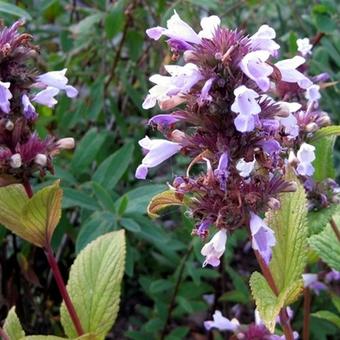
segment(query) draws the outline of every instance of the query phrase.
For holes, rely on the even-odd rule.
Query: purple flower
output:
[[[308,54],[312,54],[311,49],[312,51],[313,46],[314,45],[310,44],[310,40],[308,38],[304,38],[302,39],[297,39],[296,44],[297,42],[297,49],[301,54],[304,57],[308,55]]]
[[[215,77],[208,79],[205,83],[202,88],[200,98],[199,96],[199,101],[201,104],[205,102],[209,102],[213,99],[212,98],[209,94],[209,92],[212,86],[213,82],[215,79]]]
[[[262,141],[259,143],[258,144],[263,150],[265,152],[270,155],[273,155],[281,151],[282,149],[280,144],[277,140],[273,139],[269,139],[271,140],[266,140]]]
[[[145,109],[153,108],[158,100],[159,104],[173,96],[184,94],[190,91],[190,90],[197,82],[203,78],[198,68],[195,64],[189,63],[183,66],[171,65],[166,65],[165,68],[171,76],[163,76],[158,74],[154,75],[149,78],[150,81],[157,84],[151,88],[148,95],[141,106]]]
[[[296,170],[297,170],[298,174],[305,176],[312,176],[314,172],[314,168],[311,163],[315,160],[315,147],[312,145],[305,143],[303,143],[297,153],[297,158],[299,162],[299,163]]]
[[[37,103],[51,108],[57,103],[57,101],[54,97],[59,93],[59,89],[58,89],[54,87],[47,87],[47,88],[39,92],[34,96],[32,100]]]
[[[67,86],[68,80],[68,79],[65,75],[67,70],[65,67],[65,69],[58,71],[53,71],[45,73],[37,77],[38,82],[40,82],[44,84],[44,85],[48,87],[52,87],[61,90],[65,90],[67,96],[71,98],[73,98],[77,96],[78,92],[78,90],[72,86],[68,85]]]
[[[250,89],[243,85],[241,85],[234,90],[235,100],[231,107],[232,111],[239,114],[234,121],[235,126],[238,131],[243,132],[247,132],[252,131],[255,127],[255,116],[261,112],[261,107],[255,99],[259,97],[258,93],[251,89]]]
[[[326,282],[329,283],[332,281],[339,281],[340,279],[340,272],[333,269],[328,273],[326,274],[325,279]]]
[[[297,103],[280,102],[286,106],[289,113],[287,117],[280,117],[280,123],[284,128],[284,132],[292,138],[296,138],[299,134],[299,127],[298,122],[296,118],[293,113],[297,111],[301,108],[301,104]]]
[[[201,254],[206,257],[202,267],[204,267],[208,264],[209,264],[215,267],[219,266],[220,262],[220,257],[224,254],[227,238],[227,233],[225,229],[221,229],[214,235],[210,241],[203,246],[201,250]]]
[[[219,181],[221,190],[226,191],[226,183],[228,175],[228,171],[227,170],[229,162],[229,157],[227,152],[223,152],[220,157],[219,160],[218,167],[214,170],[214,174],[217,178]]]
[[[23,93],[22,98],[22,102],[24,115],[27,120],[32,120],[36,119],[37,115],[37,114],[34,107],[31,103],[27,95]]]
[[[279,70],[281,74],[282,80],[283,81],[290,83],[297,83],[301,88],[306,89],[312,85],[314,84],[304,75],[304,74],[297,70],[298,67],[302,65],[305,61],[304,57],[299,56],[295,56],[294,58],[282,60],[276,63],[275,65]]]
[[[138,167],[135,174],[136,178],[141,179],[145,179],[148,173],[148,169],[156,166],[160,164],[181,150],[182,146],[178,143],[173,142],[166,140],[159,139],[155,139],[151,140],[147,136],[139,141],[140,146],[147,152],[141,163]]]
[[[163,28],[159,26],[151,28],[146,30],[147,35],[152,39],[157,40],[163,35],[175,40],[182,41],[189,43],[200,44],[201,40],[197,33],[185,22],[180,18],[175,10],[173,15],[167,22],[167,28]]]
[[[13,97],[12,94],[9,89],[10,85],[10,82],[4,82],[0,81],[0,106],[1,110],[5,113],[9,113],[10,109],[10,104],[9,100]]]
[[[256,82],[259,88],[263,91],[268,91],[270,84],[269,77],[273,71],[273,67],[269,66],[266,62],[270,55],[270,52],[262,50],[250,52],[241,60],[240,65],[241,70],[251,79]]]
[[[271,27],[265,24],[266,25],[262,25],[259,29],[254,35],[250,37],[251,42],[251,46],[253,50],[264,50],[269,52],[273,55],[277,55],[277,50],[281,47],[272,39],[275,39],[276,35],[276,34],[275,30]]]
[[[276,244],[276,241],[273,230],[267,226],[263,220],[257,215],[250,211],[250,227],[252,238],[252,245],[253,249],[258,251],[266,263],[269,264],[272,254],[271,248]]]
[[[302,275],[305,289],[306,288],[309,288],[314,291],[315,294],[319,295],[321,291],[326,290],[327,290],[327,288],[325,284],[324,284],[318,280],[318,275],[316,274],[307,273]]]
[[[314,84],[307,88],[305,95],[309,103],[313,102],[317,103],[321,98],[320,90],[320,86],[315,84]]]
[[[204,323],[204,327],[208,330],[213,329],[211,328],[216,328],[222,331],[230,331],[234,332],[240,325],[237,319],[234,319],[230,320],[224,317],[220,311],[216,310],[214,314],[213,315],[213,320],[205,321]]]
[[[204,218],[199,225],[196,231],[196,234],[201,237],[206,237],[208,232],[209,227],[213,224],[213,222],[211,218]]]
[[[155,116],[151,118],[148,122],[149,125],[157,125],[161,127],[166,127],[171,125],[183,119],[183,116],[175,113],[173,114],[160,114]]]
[[[246,162],[243,157],[242,159],[239,160],[236,166],[236,168],[238,171],[241,177],[249,177],[250,174],[253,170],[254,169],[256,160],[254,158],[254,160],[250,162]]]

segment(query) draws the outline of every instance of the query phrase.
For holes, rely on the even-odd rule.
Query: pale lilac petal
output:
[[[303,143],[297,153],[297,157],[300,162],[306,163],[310,163],[315,160],[315,147],[312,145],[305,143]]]
[[[311,51],[314,45],[310,44],[310,40],[308,38],[304,38],[302,39],[297,39],[297,49],[301,54],[303,56],[307,56],[307,55],[312,53]]]
[[[262,147],[263,151],[270,155],[272,155],[281,151],[282,150],[281,146],[279,142],[273,139],[271,140],[262,141],[262,142],[258,144]]]
[[[243,85],[240,86],[234,90],[235,100],[231,107],[231,110],[236,113],[239,113],[243,115],[255,115],[261,112],[261,108],[257,101],[255,100],[259,97],[258,93],[251,89],[250,89]]]
[[[215,328],[219,329],[221,331],[234,331],[240,326],[239,322],[235,319],[230,320],[222,316],[222,313],[219,311],[217,309],[213,315],[213,320],[211,321],[205,321],[204,323],[204,327],[208,330]]]
[[[67,77],[65,75],[67,70],[65,67],[65,69],[58,71],[51,71],[43,74],[37,77],[37,80],[42,83],[49,87],[53,87],[59,89],[64,89],[68,81]]]
[[[254,158],[254,160],[250,162],[246,162],[243,157],[242,159],[239,160],[236,166],[237,171],[238,170],[241,177],[248,177],[253,170],[254,169],[256,160]]]
[[[156,97],[149,94],[145,99],[142,105],[143,109],[147,110],[148,109],[149,109],[155,106],[157,101],[157,98]]]
[[[57,100],[53,97],[55,96],[59,93],[59,89],[52,87],[47,87],[47,88],[43,90],[36,94],[32,100],[37,103],[43,105],[47,106],[51,108],[57,103]]]
[[[237,130],[241,132],[249,132],[254,130],[255,126],[255,119],[253,115],[247,116],[249,115],[242,115],[240,114],[235,118],[234,123],[234,124]]]
[[[142,164],[138,166],[135,173],[135,177],[138,179],[144,179],[142,180],[146,179],[146,177],[148,173],[148,168]]]
[[[201,103],[213,100],[212,99],[212,98],[209,94],[209,92],[212,86],[214,80],[215,80],[214,76],[213,78],[208,79],[205,83],[202,88],[200,97],[199,98],[200,103]]]
[[[154,40],[159,40],[162,35],[163,35],[166,30],[165,28],[158,26],[146,30],[146,34],[149,35],[147,36]]]
[[[23,93],[22,98],[22,103],[23,107],[24,115],[26,119],[31,120],[35,119],[38,116],[34,107],[31,103],[27,95]]]
[[[149,125],[155,124],[160,126],[165,127],[169,126],[183,119],[184,119],[184,117],[180,115],[172,114],[160,114],[151,118],[148,122]]]
[[[74,87],[70,85],[66,85],[64,89],[66,93],[66,94],[69,98],[73,98],[77,96],[78,94],[78,90]]]
[[[198,34],[198,36],[201,38],[212,39],[215,33],[221,22],[220,18],[218,16],[214,15],[211,16],[202,18],[201,23],[200,22],[202,29]]]
[[[9,100],[13,97],[9,89],[10,85],[10,82],[4,82],[0,81],[0,106],[1,110],[5,113],[9,113],[10,109],[10,104]]]
[[[219,265],[220,263],[220,257],[224,254],[227,238],[227,234],[225,229],[221,229],[214,235],[210,241],[203,246],[201,250],[201,254],[206,257],[205,262],[204,260],[203,267],[204,267],[208,264],[209,264],[215,267]]]
[[[315,84],[307,88],[305,95],[309,102],[317,102],[321,99],[321,95],[319,89],[320,91],[320,86]]]
[[[259,29],[254,35],[250,37],[252,49],[255,50],[264,50],[269,51],[273,56],[276,52],[280,47],[273,39],[276,37],[276,31],[271,27],[267,25],[262,25]]]

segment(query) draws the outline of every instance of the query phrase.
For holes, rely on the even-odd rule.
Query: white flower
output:
[[[206,321],[205,320],[204,325],[207,330],[209,330],[212,328],[216,328],[222,331],[227,331],[225,330],[231,331],[235,331],[239,326],[240,325],[237,319],[233,318],[235,319],[230,320],[224,317],[220,311],[216,310],[214,314],[213,315],[213,320]]]
[[[171,75],[169,76],[163,76],[158,74],[154,75],[149,78],[150,81],[157,84],[151,88],[148,95],[141,106],[145,109],[148,109],[154,106],[158,100],[159,104],[169,99],[174,96],[176,96],[187,93],[197,82],[203,78],[198,68],[195,64],[189,63],[183,66],[173,65],[166,65],[165,67],[166,71]]]
[[[299,162],[299,163],[296,170],[297,170],[298,174],[305,176],[312,176],[314,172],[314,168],[311,163],[315,160],[315,147],[312,145],[305,143],[303,143],[297,153],[297,158]]]
[[[302,39],[297,39],[297,50],[302,54],[300,55],[305,56],[309,54],[312,54],[311,49],[312,51],[313,46],[314,45],[310,44],[310,40],[308,38],[304,38]]]
[[[259,29],[254,35],[250,37],[251,42],[251,46],[253,50],[264,50],[269,52],[273,55],[274,55],[278,52],[275,52],[281,47],[272,39],[275,39],[276,35],[276,34],[275,30],[271,27],[265,24],[266,25],[262,25]]]
[[[315,84],[314,84],[307,88],[307,89],[305,93],[305,96],[309,103],[313,102],[317,102],[321,99],[321,95],[319,89],[320,91],[320,86]]]
[[[203,267],[204,267],[208,264],[209,264],[215,267],[219,265],[220,263],[220,257],[224,254],[227,238],[227,234],[225,229],[221,229],[214,235],[210,241],[203,246],[201,250],[201,254],[206,257],[205,262],[204,260]]]
[[[242,85],[234,90],[235,100],[231,107],[232,111],[239,114],[235,120],[234,123],[238,131],[243,132],[252,131],[255,127],[255,116],[261,112],[261,108],[256,100],[259,96],[258,93],[251,89],[250,89],[243,85]]]
[[[254,169],[256,160],[254,158],[254,160],[250,162],[246,162],[243,157],[242,159],[239,160],[236,166],[236,168],[239,172],[240,176],[244,177],[248,177],[253,170]]]
[[[296,138],[299,134],[299,128],[297,120],[293,113],[297,111],[301,108],[301,104],[293,102],[294,103],[284,102],[279,102],[286,106],[290,114],[286,117],[280,117],[280,122],[281,124],[284,128],[284,132],[292,138]]]
[[[267,64],[266,62],[270,55],[270,52],[262,50],[252,52],[248,53],[241,61],[239,66],[244,73],[251,79],[256,82],[259,88],[263,91],[267,91],[270,86],[269,76],[273,73],[273,67]]]
[[[275,65],[279,70],[283,79],[281,80],[290,83],[297,83],[301,88],[306,89],[313,84],[304,74],[297,70],[298,67],[302,65],[305,61],[304,57],[299,56],[295,56],[294,58],[282,60],[276,63]]]
[[[47,88],[41,91],[34,96],[32,100],[37,103],[43,105],[47,106],[51,108],[56,104],[57,104],[57,100],[54,97],[60,92],[59,89],[58,89],[54,87],[47,87]]]
[[[71,98],[73,98],[77,96],[78,92],[79,91],[72,86],[66,84],[68,83],[68,79],[65,75],[67,70],[65,67],[65,69],[58,71],[53,71],[45,73],[37,77],[38,82],[42,83],[48,87],[52,87],[61,90],[65,90],[67,96]]]
[[[138,167],[135,174],[136,178],[141,179],[145,179],[148,173],[148,169],[156,166],[160,164],[181,150],[182,146],[178,143],[172,142],[167,140],[157,139],[152,140],[147,136],[139,141],[139,145],[147,152],[141,163]]]
[[[211,16],[202,18],[200,23],[202,28],[202,29],[198,34],[199,37],[201,38],[212,39],[216,30],[219,26],[221,22],[220,18],[218,16],[214,15]]]

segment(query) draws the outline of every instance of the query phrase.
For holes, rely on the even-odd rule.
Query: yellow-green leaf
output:
[[[56,337],[58,336],[46,335],[35,335],[31,336],[28,336],[21,339],[24,340],[58,340],[62,339],[63,340],[67,340],[66,338]],[[91,334],[86,334],[84,335],[76,338],[68,339],[69,340],[96,340],[98,339],[95,335]]]
[[[44,247],[50,240],[54,230],[60,218],[61,210],[61,205],[62,191],[59,187],[59,180],[52,185],[44,188],[35,194],[32,198],[28,198],[22,185],[16,184],[0,188],[0,223],[20,237],[37,246]]]
[[[52,236],[61,216],[61,209],[62,191],[59,186],[59,181],[57,181],[52,185],[46,187],[39,191],[28,201],[23,210],[21,220],[23,225],[27,228],[34,231],[37,234],[39,234],[43,245],[50,242]]]
[[[340,126],[338,125],[332,125],[330,126],[324,127],[319,130],[315,132],[314,136],[312,137],[312,141],[314,142],[321,139],[325,137],[334,136],[339,136],[340,134]]]
[[[281,195],[281,206],[279,210],[273,211],[269,211],[266,216],[267,224],[274,230],[276,239],[276,244],[273,250],[273,255],[270,264],[270,269],[277,287],[280,293],[284,291],[289,290],[291,285],[301,282],[302,276],[307,260],[307,239],[308,233],[306,220],[307,212],[307,202],[304,188],[299,182],[292,170],[289,168],[285,180],[297,182],[297,190],[292,193],[286,193]]]
[[[161,210],[169,206],[176,206],[183,205],[183,198],[178,195],[177,193],[172,190],[168,190],[154,196],[151,200],[147,208],[147,211],[150,217],[155,218],[159,216],[158,213]]]
[[[98,339],[103,339],[113,325],[117,315],[119,307],[121,282],[125,266],[125,235],[123,230],[107,233],[93,241],[80,252],[71,268],[67,288],[80,320],[84,331],[96,335]],[[61,311],[61,321],[67,336],[71,338],[77,335],[72,322],[66,309],[64,304],[62,304]]]
[[[3,328],[5,332],[9,337],[12,340],[18,340],[22,339],[25,335],[25,333],[17,316],[15,311],[15,307],[12,307],[9,311],[4,324]]]

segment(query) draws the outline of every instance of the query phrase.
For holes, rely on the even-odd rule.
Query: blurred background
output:
[[[151,74],[163,72],[162,65],[171,63],[171,54],[164,40],[156,42],[147,38],[144,31],[151,26],[164,26],[174,10],[197,31],[201,17],[216,14],[228,28],[243,28],[250,34],[255,33],[260,25],[265,23],[275,28],[282,58],[290,58],[297,52],[296,39],[307,37],[311,39],[322,33],[322,38],[314,50],[309,64],[311,76],[327,71],[334,82],[340,79],[339,1],[333,0],[309,1],[305,0],[239,0],[235,1],[205,0],[168,1],[162,0],[112,1],[98,0],[27,0],[23,1],[0,1],[0,16],[8,26],[20,17],[26,17],[26,31],[32,34],[41,52],[37,61],[40,72],[66,68],[71,83],[81,91],[76,101],[61,97],[55,109],[42,108],[36,129],[42,135],[50,133],[58,137],[75,137],[77,144],[75,152],[64,152],[57,158],[55,177],[49,176],[42,181],[36,178],[35,189],[61,177],[64,194],[62,219],[57,229],[53,244],[65,277],[76,253],[97,236],[112,230],[123,228],[127,231],[127,259],[118,319],[108,339],[223,339],[218,333],[207,335],[203,327],[203,321],[209,319],[216,308],[229,317],[238,317],[244,323],[253,321],[253,304],[248,286],[249,274],[257,267],[252,254],[244,248],[246,236],[239,230],[228,241],[228,249],[220,270],[201,267],[200,240],[190,236],[194,223],[177,209],[170,209],[158,220],[150,220],[145,213],[147,205],[152,196],[166,188],[165,183],[184,171],[185,159],[180,157],[173,158],[151,172],[147,181],[135,181],[134,172],[143,156],[136,142],[145,135],[156,136],[156,132],[146,126],[147,119],[160,110],[143,111],[141,104],[150,86],[148,79]],[[9,306],[16,304],[19,316],[27,333],[63,334],[58,319],[60,298],[41,250],[31,246],[0,228],[0,261],[1,265],[0,306],[0,320],[5,317]],[[333,122],[339,124],[340,86],[335,85],[322,91],[321,107],[331,115]],[[336,339],[336,326],[320,318],[313,317],[311,324],[312,339]],[[329,303],[327,295],[322,293],[312,307],[317,310]],[[293,325],[299,332],[302,322],[302,315],[296,314]],[[335,162],[339,175],[340,163],[339,143],[335,152]]]

